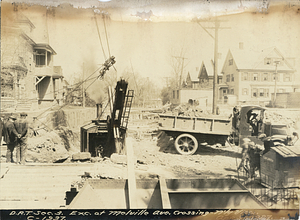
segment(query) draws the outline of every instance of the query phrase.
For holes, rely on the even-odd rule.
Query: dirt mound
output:
[[[70,157],[73,152],[78,151],[79,141],[77,134],[73,133],[72,131],[65,127],[60,126],[55,130],[48,132],[47,131],[39,132],[39,134],[33,135],[30,137],[28,137],[27,144],[27,149],[26,162],[45,162],[49,163],[62,162],[66,160]]]
[[[298,112],[292,112],[290,111],[287,113],[284,112],[280,113],[273,111],[267,111],[265,112],[264,121],[267,122],[271,122],[271,124],[284,124],[288,125],[292,128],[296,129],[296,130],[300,128],[298,125],[300,120],[300,113]]]

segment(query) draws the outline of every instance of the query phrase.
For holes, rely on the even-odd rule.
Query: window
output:
[[[265,58],[264,60],[264,64],[267,65],[272,65],[272,58]]]
[[[257,90],[258,89],[254,88],[252,90],[252,97],[257,97]]]
[[[232,65],[233,65],[233,59],[229,59],[229,66]]]
[[[226,82],[230,82],[230,75],[227,75],[226,78]]]
[[[234,89],[230,89],[230,94],[234,94]]]
[[[177,99],[179,99],[179,90],[177,90]]]
[[[263,81],[268,81],[268,73],[263,73]]]
[[[175,90],[173,90],[173,99],[175,99]]]
[[[285,76],[284,81],[286,82],[290,82],[291,81],[291,77],[290,73],[286,73]]]
[[[242,93],[244,95],[248,95],[248,89],[247,88],[243,88]]]
[[[275,76],[277,81],[278,81],[278,74],[276,78],[276,74],[274,72],[273,75],[272,80],[275,81]]]
[[[248,74],[249,73],[245,72],[244,71],[242,79],[245,81],[249,80],[248,79]]]
[[[258,73],[253,73],[253,81],[258,81]]]
[[[227,90],[225,89],[223,89],[223,95],[227,94]]]
[[[231,80],[233,83],[234,79],[234,74],[231,74]]]
[[[265,89],[265,97],[269,97],[269,89]]]
[[[264,97],[265,93],[264,95],[264,89],[262,88],[260,89],[259,90],[259,95],[260,97]]]
[[[36,66],[42,66],[46,65],[46,52],[45,50],[37,49],[39,50],[35,50],[34,53],[34,59]]]

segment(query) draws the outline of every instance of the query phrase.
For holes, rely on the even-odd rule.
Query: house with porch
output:
[[[210,88],[211,90],[213,87],[213,79],[214,73],[213,66],[211,65],[205,65],[203,60],[200,67],[201,68],[197,67],[195,69],[188,71],[186,79],[184,84],[183,85],[184,88],[191,89],[199,89],[203,88],[206,89]],[[222,75],[218,75],[218,81],[221,81],[222,79]]]
[[[283,55],[275,46],[261,51],[246,51],[243,49],[234,50],[230,49],[228,52],[222,68],[223,80],[218,86],[219,92],[219,102],[226,103],[229,97],[235,97],[237,104],[241,103],[256,104],[264,106],[270,103],[273,97],[278,93],[293,92],[297,86],[294,81],[296,71],[293,66],[292,62]]]
[[[192,70],[188,71],[186,79],[181,88],[176,90],[173,90],[171,100],[172,103],[175,104],[187,103],[192,100],[193,102],[196,101],[201,107],[205,108],[212,105],[213,95],[213,78],[214,72],[212,64],[205,65],[204,60],[199,67],[201,68],[197,67]],[[222,75],[218,75],[218,82],[222,81]]]
[[[62,84],[63,76],[61,67],[55,67],[53,64],[53,58],[56,53],[52,47],[47,43],[35,43],[39,41],[33,39],[33,31],[35,28],[34,24],[25,16],[18,12],[13,10],[9,15],[11,17],[2,20],[1,31],[1,56],[2,60],[1,71],[1,111],[28,111],[40,108],[49,107],[56,103],[62,102]]]

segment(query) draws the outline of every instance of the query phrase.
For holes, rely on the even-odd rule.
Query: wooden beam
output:
[[[132,138],[130,138],[126,137],[125,142],[126,140],[127,158],[128,177],[128,186],[129,204],[129,208],[131,209],[135,209],[139,208],[137,206],[136,187],[136,183],[134,167],[134,154],[132,142]]]
[[[43,76],[40,78],[36,76],[36,79],[35,86],[41,82],[46,76]]]
[[[171,207],[168,191],[166,184],[166,180],[162,177],[160,177],[159,180],[160,188],[162,203],[163,209],[171,209]]]

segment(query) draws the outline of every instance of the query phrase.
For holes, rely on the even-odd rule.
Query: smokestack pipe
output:
[[[96,105],[97,109],[97,119],[100,119],[102,112],[102,104],[101,103],[97,103]]]

